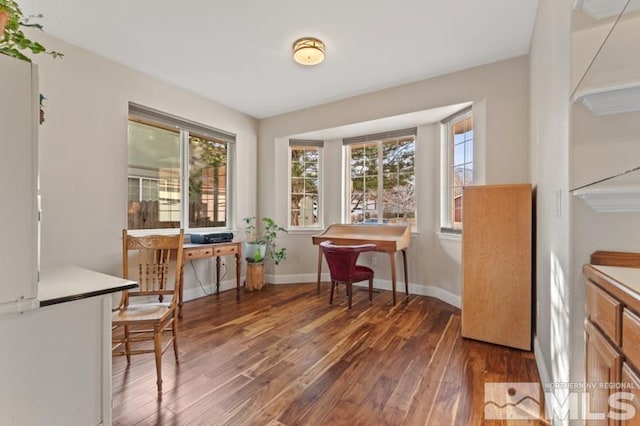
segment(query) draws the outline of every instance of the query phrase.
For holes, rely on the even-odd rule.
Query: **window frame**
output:
[[[351,174],[351,146],[356,145],[377,144],[378,156],[377,160],[378,164],[377,181],[378,179],[377,198],[382,200],[384,191],[384,151],[383,147],[385,143],[405,137],[412,136],[414,147],[413,155],[414,199],[415,206],[414,213],[414,221],[412,225],[412,233],[417,232],[418,228],[418,216],[419,218],[417,196],[418,192],[417,171],[417,128],[411,128],[394,131],[384,132],[375,134],[343,139],[343,143],[345,166],[343,169],[343,217],[342,222],[346,224],[351,224],[351,184],[352,179]],[[384,204],[381,200],[376,211],[377,221],[371,224],[386,225],[384,215]]]
[[[324,229],[323,174],[324,141],[314,140],[290,139],[287,152],[288,154],[288,163],[287,198],[287,230],[292,232],[310,230],[315,231]],[[318,150],[318,174],[317,178],[318,182],[317,223],[311,226],[297,226],[292,224],[292,205],[291,201],[292,197],[292,149],[308,148],[309,147],[316,147]]]
[[[227,231],[231,231],[235,228],[234,217],[234,183],[232,179],[235,161],[235,145],[236,135],[231,133],[197,123],[130,102],[127,120],[127,127],[131,121],[162,129],[179,132],[180,198],[180,228],[172,228],[129,229],[128,217],[124,216],[127,230],[133,235],[168,234],[173,233],[183,228],[185,234]],[[210,138],[226,144],[226,207],[225,211],[226,221],[226,226],[220,227],[190,227],[189,220],[189,174],[190,170],[189,137],[192,133],[195,137]],[[127,170],[125,198],[128,207],[129,197],[128,181],[130,177],[137,178],[139,176],[130,176]],[[129,155],[127,149],[127,169],[129,162]]]
[[[454,178],[455,160],[454,156],[455,142],[453,131],[454,127],[467,119],[471,118],[473,123],[471,128],[473,135],[470,140],[472,144],[471,161],[463,163],[472,165],[472,173],[471,185],[476,178],[475,173],[476,154],[475,131],[475,124],[473,121],[473,111],[472,106],[468,106],[441,121],[442,142],[441,146],[442,152],[441,177],[442,181],[441,190],[441,221],[440,232],[446,234],[462,235],[463,229],[463,222],[461,217],[460,222],[455,222],[454,187]],[[461,215],[463,207],[461,204]]]

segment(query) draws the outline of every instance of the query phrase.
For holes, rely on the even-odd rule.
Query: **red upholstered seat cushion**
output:
[[[356,264],[355,269],[353,276],[353,281],[351,282],[357,282],[361,281],[368,280],[373,277],[374,273],[374,271],[370,268],[369,268],[365,266],[357,265]]]

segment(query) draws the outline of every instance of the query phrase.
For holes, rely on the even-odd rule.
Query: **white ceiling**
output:
[[[211,99],[257,118],[263,118],[346,98],[528,53],[538,0],[328,0],[312,2],[307,0],[109,0],[18,0],[25,14],[44,13],[42,23],[49,34]],[[291,56],[291,44],[303,35],[321,38],[326,44],[326,60],[316,67],[304,67],[294,62]]]

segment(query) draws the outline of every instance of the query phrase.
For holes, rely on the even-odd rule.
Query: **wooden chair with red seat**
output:
[[[139,285],[138,289],[123,292],[120,304],[112,314],[113,335],[113,356],[126,356],[129,365],[131,355],[154,353],[156,366],[158,395],[162,393],[162,355],[172,343],[176,362],[178,362],[177,329],[177,306],[182,266],[183,229],[175,236],[156,235],[135,237],[127,234],[127,230],[123,230],[123,278],[137,280]],[[130,276],[130,260],[135,259],[137,263],[135,269],[137,277]],[[153,341],[153,348],[139,347],[141,342]],[[172,333],[163,347],[163,335],[168,332]],[[131,303],[132,299],[141,300],[141,303]],[[120,327],[124,328],[121,333],[115,331]],[[135,252],[134,256],[130,259],[131,252]]]
[[[330,241],[324,241],[320,243],[322,251],[329,267],[331,279],[331,286],[329,303],[332,304],[334,291],[335,286],[339,283],[345,283],[348,297],[349,310],[352,306],[352,284],[357,282],[369,280],[369,300],[372,301],[373,281],[374,271],[367,267],[361,265],[357,265],[357,260],[361,252],[373,251],[375,248],[375,244],[349,245],[335,245]]]

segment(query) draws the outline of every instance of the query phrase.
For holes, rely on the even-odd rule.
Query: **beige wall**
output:
[[[234,170],[236,186],[233,195],[236,206],[235,223],[256,211],[256,162],[257,120],[208,100],[194,93],[183,90],[84,50],[39,33],[38,37],[48,48],[65,53],[63,60],[54,60],[44,55],[37,57],[40,73],[40,90],[45,96],[46,122],[40,128],[40,175],[43,213],[42,228],[42,266],[73,264],[109,273],[119,274],[121,266],[121,230],[126,227],[127,171],[127,103],[131,101],[210,126],[237,134],[236,155],[238,167]],[[199,276],[204,283],[211,283],[210,262],[202,261]],[[186,269],[186,287],[193,287],[192,271]],[[236,275],[231,269],[226,276]]]
[[[344,100],[337,102],[266,119],[260,122],[258,203],[260,215],[271,216],[281,223],[287,223],[287,136],[324,129],[469,101],[475,102],[475,171],[481,183],[512,183],[529,181],[528,66],[527,56],[504,61]],[[431,293],[443,290],[454,299],[460,295],[460,241],[442,240],[435,235],[439,229],[440,147],[439,125],[419,126],[417,143],[419,234],[414,236],[409,253],[409,273],[412,290],[419,293]],[[272,277],[275,282],[313,280],[318,248],[312,246],[310,234],[291,234],[282,239],[291,254],[291,258],[276,268]],[[340,180],[335,178],[341,170],[340,143],[327,143],[325,170],[325,198],[335,200],[341,197]],[[376,279],[389,283],[390,276],[386,255],[376,254]],[[340,204],[333,201],[325,203],[325,224],[340,220]]]
[[[569,382],[573,352],[572,330],[574,326],[572,316],[576,308],[571,284],[569,186],[569,107],[570,85],[570,1],[540,0],[530,52],[530,82],[531,104],[530,114],[531,132],[531,178],[536,187],[536,219],[537,225],[536,248],[536,261],[535,350],[542,381]]]

